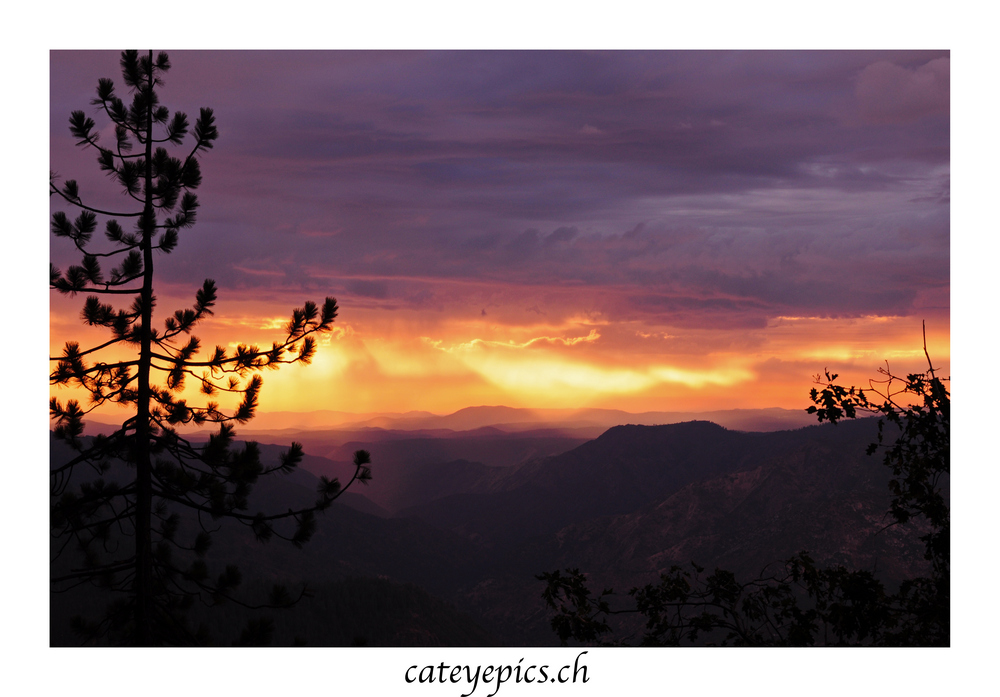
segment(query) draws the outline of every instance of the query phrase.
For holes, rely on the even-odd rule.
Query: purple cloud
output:
[[[194,114],[201,105],[215,108],[221,138],[204,160],[201,220],[160,267],[169,281],[191,286],[211,275],[226,290],[293,294],[335,292],[343,301],[396,307],[471,302],[462,286],[444,281],[490,282],[510,289],[511,308],[540,307],[538,286],[578,287],[581,307],[598,303],[619,318],[657,315],[665,324],[725,321],[754,327],[774,316],[796,314],[840,316],[916,313],[926,287],[947,291],[949,283],[949,58],[940,52],[177,52],[161,98],[167,106]],[[117,55],[105,52],[52,52],[52,168],[107,206],[124,204],[98,172],[92,157],[75,151],[65,125],[70,111],[89,107],[98,76],[117,77]],[[62,267],[76,261],[56,244],[52,259]]]
[[[859,75],[856,90],[859,106],[864,117],[876,123],[898,123],[915,120],[925,116],[948,112],[950,101],[950,61],[948,57],[940,57],[914,68],[905,67],[886,60],[880,60],[865,67]]]

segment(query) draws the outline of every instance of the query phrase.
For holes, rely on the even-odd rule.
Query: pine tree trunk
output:
[[[140,357],[137,380],[138,393],[136,429],[136,463],[135,596],[135,643],[144,647],[154,643],[152,623],[152,563],[151,530],[152,486],[150,447],[151,426],[150,421],[150,387],[153,260],[152,255],[152,240],[155,229],[155,216],[153,204],[152,157],[152,135],[153,107],[150,99],[146,106],[146,128],[144,191],[144,212],[141,220],[143,264],[143,284],[141,294]],[[153,90],[152,50],[149,55],[148,90]]]

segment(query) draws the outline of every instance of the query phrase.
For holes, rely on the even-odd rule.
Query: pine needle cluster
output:
[[[87,399],[50,400],[54,437],[71,445],[76,456],[51,468],[51,525],[54,592],[88,583],[109,590],[115,600],[101,618],[73,620],[81,638],[141,645],[205,643],[206,633],[186,626],[183,611],[194,602],[244,602],[234,593],[242,577],[234,565],[213,576],[205,558],[219,521],[230,518],[248,527],[258,541],[281,537],[301,547],[316,529],[316,513],[324,510],[354,482],[371,479],[369,453],[357,451],[353,476],[346,485],[323,478],[312,504],[276,513],[250,512],[249,495],[261,476],[293,472],[303,457],[302,446],[294,442],[276,466],[264,467],[256,443],[237,444],[234,425],[249,422],[259,405],[263,371],[312,360],[318,336],[331,331],[339,309],[332,296],[319,305],[311,301],[293,311],[282,337],[267,347],[239,343],[233,351],[219,345],[206,352],[192,330],[212,314],[218,297],[214,280],[205,280],[191,307],[174,311],[155,327],[154,260],[175,250],[181,233],[195,225],[199,203],[195,193],[202,181],[199,158],[211,150],[219,135],[212,109],[201,109],[192,129],[187,115],[160,105],[158,91],[171,64],[166,53],[123,51],[119,62],[128,96],[121,97],[112,79],[100,78],[92,105],[113,125],[113,143],[102,144],[96,122],[83,111],[73,111],[68,124],[78,146],[95,151],[99,167],[121,190],[134,208],[111,211],[86,204],[77,181],[50,176],[50,194],[76,210],[76,217],[55,211],[50,221],[53,235],[72,244],[83,258],[65,270],[50,268],[50,289],[69,295],[86,294],[81,316],[84,324],[108,329],[109,339],[84,350],[78,342],[67,341],[60,356],[52,357],[51,385],[82,389]],[[129,415],[111,435],[83,438],[83,419],[93,410],[112,403],[128,410]],[[205,444],[183,438],[177,428],[186,424],[218,426]],[[281,607],[296,599],[278,586],[261,607]],[[192,382],[206,401],[193,405],[180,394]],[[238,404],[230,410],[219,406],[218,395],[231,395]],[[197,520],[197,533],[186,534],[180,520]],[[101,223],[105,235],[94,236]]]

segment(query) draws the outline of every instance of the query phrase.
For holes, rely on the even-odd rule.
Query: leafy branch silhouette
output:
[[[757,578],[741,583],[732,572],[718,568],[709,574],[694,562],[689,569],[674,565],[656,583],[630,589],[627,601],[608,587],[596,596],[587,585],[587,575],[575,568],[538,574],[536,578],[546,584],[541,596],[554,613],[549,622],[561,642],[628,644],[633,637],[615,637],[609,619],[616,615],[637,615],[645,620],[639,645],[680,645],[793,646],[826,645],[949,646],[950,642],[950,510],[943,486],[950,472],[950,397],[945,378],[939,378],[927,351],[924,330],[924,352],[928,362],[928,371],[899,377],[887,365],[879,370],[880,378],[870,380],[868,390],[837,385],[838,374],[817,374],[810,396],[814,404],[806,411],[834,424],[866,414],[878,416],[877,440],[866,449],[869,456],[881,452],[883,465],[893,473],[889,484],[891,525],[919,522],[930,531],[920,537],[932,571],[929,576],[907,579],[892,593],[868,570],[849,570],[841,566],[821,567],[804,551],[761,572]]]

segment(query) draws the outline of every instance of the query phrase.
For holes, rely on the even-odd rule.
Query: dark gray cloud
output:
[[[349,292],[359,296],[377,299],[386,299],[389,295],[388,284],[383,281],[353,280],[348,282],[346,287]]]
[[[685,322],[724,311],[728,321],[753,325],[779,314],[908,314],[925,287],[947,288],[949,281],[949,57],[944,52],[174,52],[162,101],[193,115],[201,105],[215,108],[222,137],[205,157],[201,220],[162,269],[173,281],[193,284],[210,275],[225,289],[313,290],[341,273],[336,291],[368,301],[421,302],[449,295],[447,287],[419,290],[391,279],[476,279],[523,286],[578,284],[619,298],[608,306],[621,315],[656,313]],[[88,109],[98,76],[117,77],[117,56],[106,52],[52,53],[52,168],[80,180],[102,205],[124,205],[122,197],[108,189],[91,156],[75,152],[65,126],[71,109]],[[64,266],[72,260],[54,245],[53,257]],[[517,308],[538,306],[518,294]]]

